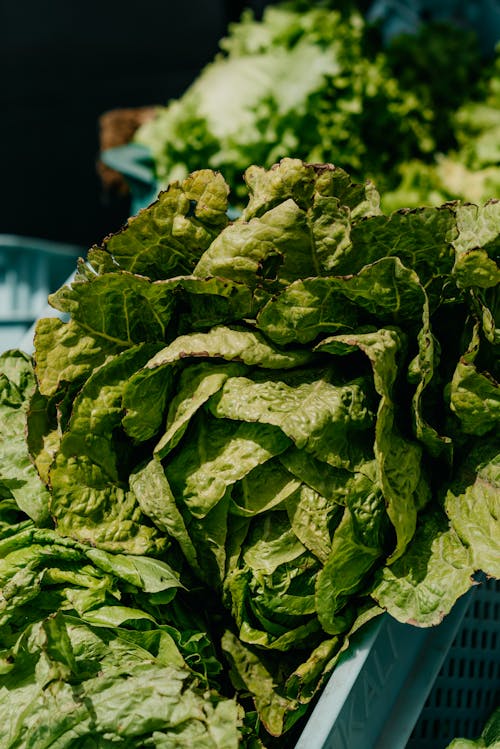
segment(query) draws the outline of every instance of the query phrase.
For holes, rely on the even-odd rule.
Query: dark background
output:
[[[99,149],[98,117],[110,109],[167,103],[170,98],[179,96],[214,55],[230,21],[238,19],[244,7],[251,7],[260,16],[266,1],[196,0],[174,2],[170,0],[143,0],[139,3],[127,0],[27,0],[20,2],[0,0],[0,87],[2,107],[0,118],[0,233],[11,233],[90,245],[121,226],[129,215],[126,201],[110,200],[104,193],[96,168]]]

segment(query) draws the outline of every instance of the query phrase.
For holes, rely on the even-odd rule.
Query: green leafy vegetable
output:
[[[307,717],[309,706],[356,630],[383,611],[418,626],[436,625],[474,583],[474,572],[498,577],[499,414],[498,409],[498,259],[500,216],[495,201],[478,207],[459,203],[382,215],[374,187],[354,184],[340,168],[285,159],[268,171],[254,166],[248,172],[250,199],[241,217],[228,224],[225,215],[227,190],[219,175],[206,170],[174,185],[119,233],[91,251],[72,284],[53,294],[52,303],[72,316],[69,322],[39,321],[34,360],[15,351],[1,357],[0,506],[0,691],[10,715],[1,735],[5,748],[31,746],[26,730],[33,719],[48,732],[55,698],[68,709],[54,727],[63,747],[90,737],[101,745],[237,747],[288,746]]]
[[[383,34],[356,9],[359,3],[309,2],[289,0],[268,6],[258,21],[248,9],[220,43],[220,50],[181,97],[157,109],[155,117],[140,127],[134,139],[151,151],[157,185],[164,188],[172,179],[183,179],[189,172],[207,166],[221,171],[232,190],[231,202],[241,208],[246,204],[242,175],[250,163],[268,167],[283,157],[294,156],[309,162],[333,162],[359,179],[371,178],[381,191],[385,210],[439,204],[458,198],[479,203],[495,196],[500,186],[499,134],[500,60],[483,59],[476,33],[448,20],[422,22],[415,34],[404,33],[383,44]],[[343,218],[339,211],[337,227],[341,230]],[[298,190],[293,199],[300,205]]]

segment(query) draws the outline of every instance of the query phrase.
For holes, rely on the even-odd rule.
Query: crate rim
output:
[[[0,233],[0,250],[17,250],[38,253],[42,253],[46,255],[59,255],[67,257],[75,257],[82,254],[84,249],[81,245],[43,238],[32,237],[32,236],[7,233]]]

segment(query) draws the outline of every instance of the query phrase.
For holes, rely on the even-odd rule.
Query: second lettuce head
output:
[[[377,30],[353,6],[330,3],[303,3],[296,1],[268,7],[260,21],[247,12],[220,43],[221,51],[179,100],[173,100],[137,131],[136,141],[151,149],[157,182],[162,187],[196,169],[207,167],[221,170],[232,190],[231,204],[241,207],[245,192],[242,173],[251,164],[268,167],[284,156],[297,157],[309,162],[330,162],[346,169],[356,180],[373,179],[382,194],[384,210],[428,204],[437,205],[455,197],[480,202],[494,196],[500,185],[498,146],[500,129],[498,68],[493,61],[483,59],[474,32],[446,23],[425,23],[416,34],[395,38],[385,47]]]

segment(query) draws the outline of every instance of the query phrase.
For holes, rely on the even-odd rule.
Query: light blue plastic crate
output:
[[[407,749],[443,749],[453,737],[478,738],[489,716],[500,703],[500,581],[492,579],[478,587],[474,592],[462,622],[427,699],[407,745]]]
[[[0,351],[16,347],[37,318],[41,316],[47,306],[47,296],[61,286],[75,269],[77,257],[82,255],[84,249],[75,245],[16,235],[0,234]],[[52,309],[51,314],[56,314]]]
[[[500,685],[500,581],[490,580],[477,586],[460,599],[440,626],[429,628],[419,628],[399,623],[387,614],[373,621],[353,638],[349,651],[344,654],[323,691],[294,749],[444,749],[456,736],[475,738],[498,702]]]
[[[124,176],[130,188],[131,202],[131,215],[136,215],[139,210],[148,206],[157,198],[160,188],[155,178],[154,171],[154,163],[150,150],[145,146],[133,143],[108,149],[101,152],[100,159],[106,166],[118,172]]]

